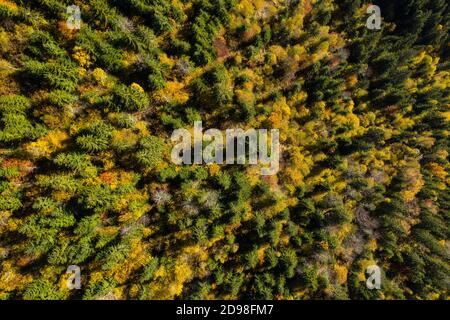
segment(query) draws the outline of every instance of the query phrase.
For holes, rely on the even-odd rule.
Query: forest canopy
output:
[[[450,60],[450,5],[444,0],[91,0],[0,0],[0,299],[449,299],[450,279]],[[202,121],[204,128],[279,129],[281,147],[278,174],[262,176],[258,165],[177,165],[171,161],[171,133],[178,128],[191,129],[195,121]],[[375,265],[383,272],[380,290],[368,289],[366,268]],[[81,269],[81,288],[73,290],[66,285],[69,265]],[[381,9],[380,28],[368,28],[368,7],[375,4]],[[79,8],[80,28],[71,26],[74,10]]]

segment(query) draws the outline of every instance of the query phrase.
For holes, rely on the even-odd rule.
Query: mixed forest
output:
[[[450,36],[450,6],[447,0],[93,0],[0,0],[0,299],[448,299],[450,286]],[[205,128],[257,128],[280,129],[280,170],[276,175],[262,176],[257,165],[175,165],[170,158],[172,132],[179,128],[191,128],[200,119]],[[377,264],[382,270],[382,289],[370,290],[366,285],[366,267]],[[381,29],[367,28],[367,8],[373,4],[381,8]],[[70,264],[81,268],[81,289],[69,289],[66,284]],[[81,28],[68,28],[68,5],[81,8]]]

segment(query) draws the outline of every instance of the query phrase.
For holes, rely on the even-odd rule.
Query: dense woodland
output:
[[[381,30],[369,30],[366,25],[369,1],[343,0],[0,0],[0,299],[448,299],[450,282],[450,162],[450,85],[449,42],[450,6],[446,0],[392,0],[370,1],[381,8]],[[258,165],[174,165],[170,159],[171,135],[176,128],[191,128],[195,120],[202,120],[204,128],[275,128],[280,130],[281,155],[278,175],[260,176]],[[382,290],[368,290],[365,271],[370,264],[382,268]],[[82,289],[70,291],[66,285],[68,265],[81,266]],[[68,5],[80,6],[82,23],[78,31],[67,28]]]

